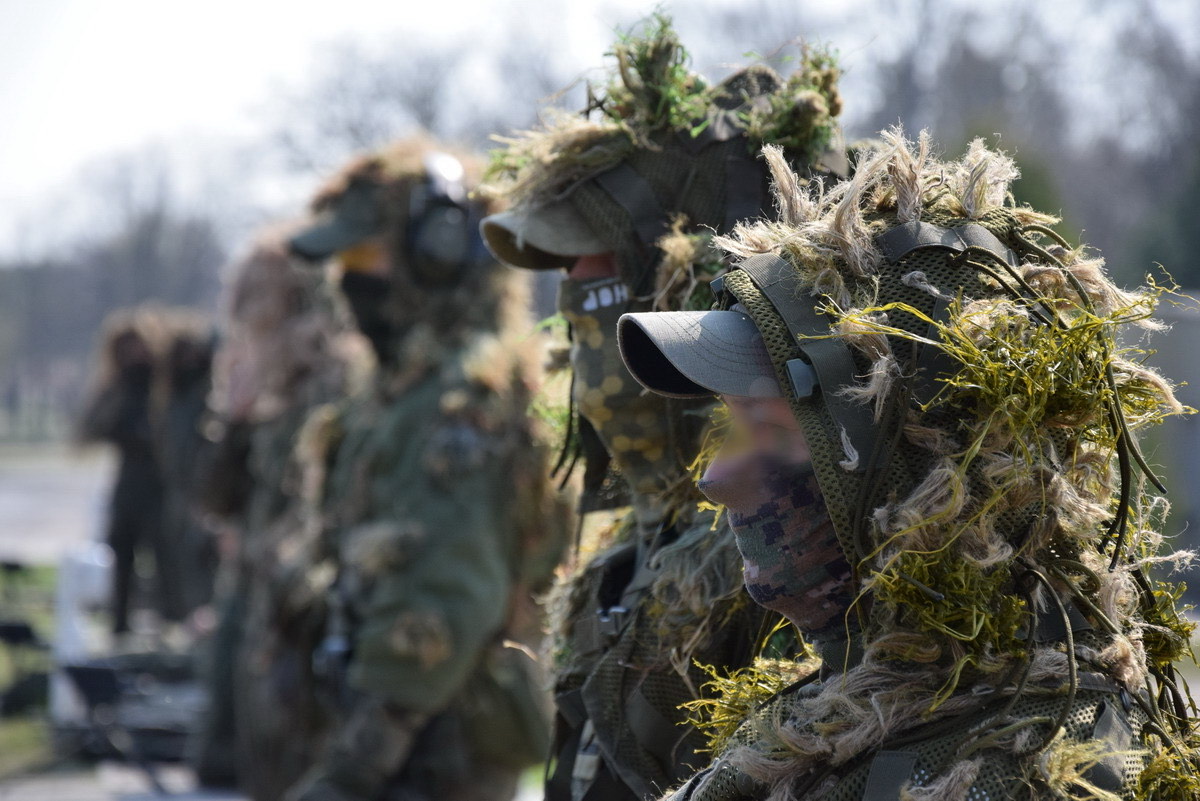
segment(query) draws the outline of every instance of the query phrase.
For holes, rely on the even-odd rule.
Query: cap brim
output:
[[[747,315],[736,311],[631,313],[622,315],[618,324],[618,341],[625,364],[636,380],[648,389],[661,395],[684,398],[709,396],[714,394],[761,398],[782,396],[772,361],[757,327]]]
[[[508,211],[489,216],[481,222],[481,234],[489,249],[500,261],[516,267],[539,270],[571,267],[576,259],[582,256],[597,255],[610,251],[611,247],[597,237],[568,200],[561,200],[538,208]]]
[[[372,183],[353,183],[342,194],[331,207],[322,212],[308,225],[296,232],[287,242],[293,254],[310,261],[320,261],[367,241],[380,233],[383,227],[381,187]]]
[[[290,238],[288,244],[292,252],[301,258],[310,261],[319,261],[329,258],[339,252],[350,248],[370,238],[376,233],[372,230],[355,230],[334,217],[305,228]]]

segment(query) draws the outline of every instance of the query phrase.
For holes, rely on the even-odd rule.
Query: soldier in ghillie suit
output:
[[[170,564],[158,566],[162,578],[173,585],[176,606],[167,617],[171,620],[179,621],[211,602],[217,564],[217,557],[213,532],[206,526],[200,506],[199,490],[212,450],[211,442],[202,429],[207,417],[207,403],[210,392],[214,339],[213,326],[202,314],[186,309],[170,309],[162,313],[166,339],[157,390],[155,424],[166,491],[163,525],[163,535]]]
[[[158,328],[154,316],[147,312],[117,311],[105,321],[96,386],[78,425],[81,440],[110,443],[118,452],[118,466],[110,506],[106,539],[114,553],[112,628],[117,635],[129,631],[129,613],[136,575],[135,562],[139,551],[150,547],[159,561],[169,562],[162,533],[165,485],[157,452],[152,415],[152,394],[158,361]],[[159,608],[174,610],[174,589],[158,581]]]
[[[234,268],[228,288],[222,342],[215,358],[211,410],[221,429],[205,482],[207,509],[220,520],[225,544],[218,594],[218,619],[207,676],[212,701],[193,754],[198,777],[208,785],[239,783],[255,801],[277,801],[316,759],[324,715],[315,698],[310,659],[320,628],[320,618],[311,614],[311,600],[295,593],[291,579],[314,532],[309,527],[296,448],[301,427],[315,408],[343,397],[356,362],[355,335],[338,321],[317,275],[297,268],[287,250],[285,231],[273,229],[262,234]]]
[[[617,318],[626,311],[697,308],[708,303],[708,285],[726,266],[709,242],[713,231],[729,232],[737,221],[773,214],[761,146],[772,141],[784,147],[788,158],[803,174],[841,173],[844,159],[839,151],[837,70],[826,54],[803,48],[797,72],[785,79],[763,66],[744,69],[713,86],[687,69],[687,55],[665,17],[654,17],[646,33],[617,42],[615,76],[583,116],[558,113],[540,129],[505,141],[507,148],[495,153],[486,192],[505,199],[512,208],[483,222],[484,237],[497,257],[520,268],[567,270],[558,305],[570,328],[573,412],[570,444],[585,464],[583,514],[602,508],[632,507],[590,560],[584,553],[550,600],[556,719],[553,767],[544,790],[549,801],[621,801],[654,797],[707,762],[704,736],[689,726],[681,704],[696,700],[705,675],[696,662],[727,669],[748,666],[779,618],[754,607],[742,588],[740,560],[729,528],[718,523],[693,485],[690,472],[709,427],[712,400],[667,400],[641,390],[621,364],[615,336]]]
[[[565,539],[547,517],[556,505],[545,458],[526,410],[537,378],[523,280],[488,257],[476,230],[485,210],[468,198],[471,162],[416,138],[365,156],[348,165],[314,200],[314,223],[291,239],[292,250],[311,261],[333,257],[340,267],[340,290],[378,358],[377,374],[370,389],[312,420],[306,432],[312,465],[325,472],[320,502],[327,574],[331,579],[325,637],[316,655],[327,695],[335,700],[336,720],[324,755],[289,799],[508,799],[514,794],[519,770],[541,759],[549,737],[528,655],[504,643],[530,585],[546,581],[557,557],[539,558],[538,546]]]
[[[1160,287],[1125,293],[1110,282],[1099,259],[1067,244],[1050,226],[1054,218],[1011,203],[1012,161],[975,141],[959,162],[932,159],[925,135],[914,144],[894,130],[858,163],[852,180],[824,191],[803,186],[776,151],[768,151],[782,220],[739,227],[722,245],[741,260],[717,288],[715,311],[625,316],[618,329],[626,364],[644,385],[674,397],[723,395],[739,432],[709,467],[700,486],[728,511],[744,558],[747,588],[759,603],[784,614],[815,641],[839,643],[819,673],[797,684],[757,669],[716,682],[729,692],[716,702],[715,763],[670,796],[677,801],[736,799],[980,801],[1055,799],[1174,801],[1200,797],[1199,742],[1186,687],[1174,670],[1193,628],[1174,608],[1178,589],[1151,576],[1152,567],[1188,556],[1160,555],[1162,498],[1133,438],[1136,429],[1182,410],[1166,381],[1141,364],[1143,354],[1117,332],[1150,322]]]

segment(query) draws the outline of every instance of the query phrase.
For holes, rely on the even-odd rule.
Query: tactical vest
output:
[[[620,543],[595,559],[574,579],[571,594],[573,604],[566,641],[567,654],[556,681],[556,712],[552,767],[545,786],[546,801],[622,801],[657,797],[707,762],[705,735],[685,723],[688,715],[679,705],[696,698],[707,677],[696,663],[732,668],[750,665],[773,617],[751,603],[740,588],[740,558],[727,528],[720,532],[717,546],[733,568],[723,572],[738,580],[711,615],[718,626],[695,651],[682,674],[671,661],[671,651],[687,648],[687,643],[664,641],[650,590],[663,567],[661,548],[674,541],[706,539],[712,535],[712,513],[704,513],[682,531],[667,528],[651,543]]]

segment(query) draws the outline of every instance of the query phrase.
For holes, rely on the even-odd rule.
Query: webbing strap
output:
[[[1114,679],[1099,673],[1088,671],[1079,671],[1077,675],[1078,685],[1082,689],[1119,696],[1126,692]]]
[[[929,223],[914,221],[895,226],[874,239],[888,261],[897,263],[914,250],[931,247],[945,248],[959,253],[970,247],[979,247],[994,253],[1015,269],[1020,262],[1015,253],[1001,242],[994,234],[981,225],[974,223],[952,228],[946,228]]]
[[[917,757],[916,753],[905,751],[879,751],[872,761],[861,801],[899,801],[901,789],[912,777]]]
[[[579,688],[559,693],[555,697],[555,705],[558,713],[566,723],[568,729],[578,729],[582,727],[587,718],[587,713],[583,703],[582,692]]]
[[[649,183],[626,161],[598,175],[593,179],[613,200],[625,210],[640,241],[651,246],[668,230],[669,217]]]
[[[751,279],[780,315],[796,346],[815,375],[816,385],[821,387],[823,402],[855,453],[847,453],[848,461],[843,466],[853,471],[865,470],[875,443],[875,430],[871,409],[841,396],[839,389],[855,384],[856,368],[849,347],[840,337],[830,335],[829,321],[817,311],[812,299],[802,288],[791,265],[784,258],[771,254],[761,254],[746,260],[740,267]],[[789,361],[785,368],[789,374],[803,373],[801,366]],[[797,386],[798,375],[794,375],[792,391],[799,397],[804,397],[803,387]]]
[[[689,730],[675,724],[654,707],[639,687],[632,690],[626,699],[624,705],[626,726],[641,746],[658,761],[664,773],[674,781],[680,778],[673,775],[674,753],[679,743],[687,734]]]
[[[1032,642],[1036,643],[1059,642],[1065,642],[1067,637],[1066,622],[1057,611],[1044,610],[1036,613]],[[1093,630],[1093,626],[1082,613],[1073,601],[1067,599],[1065,606],[1070,624],[1072,633],[1076,635]]]
[[[1084,779],[1103,790],[1119,796],[1125,789],[1125,763],[1133,738],[1132,727],[1126,715],[1110,700],[1106,699],[1100,703],[1092,733],[1092,740],[1102,743],[1105,755],[1084,773]]]

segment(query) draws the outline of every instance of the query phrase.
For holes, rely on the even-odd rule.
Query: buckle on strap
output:
[[[597,630],[601,636],[614,640],[621,632],[628,617],[629,610],[622,606],[615,606],[605,609],[597,610]]]
[[[814,368],[802,359],[797,358],[786,361],[785,366],[794,393],[797,398],[806,399],[812,396],[819,385],[819,379]]]
[[[585,793],[598,774],[601,761],[601,754],[593,723],[590,719],[585,722],[578,749],[575,755],[571,773],[573,798],[581,798]]]
[[[628,214],[634,230],[641,242],[652,246],[668,229],[670,218],[651,185],[627,161],[595,176],[592,180],[616,202]]]

